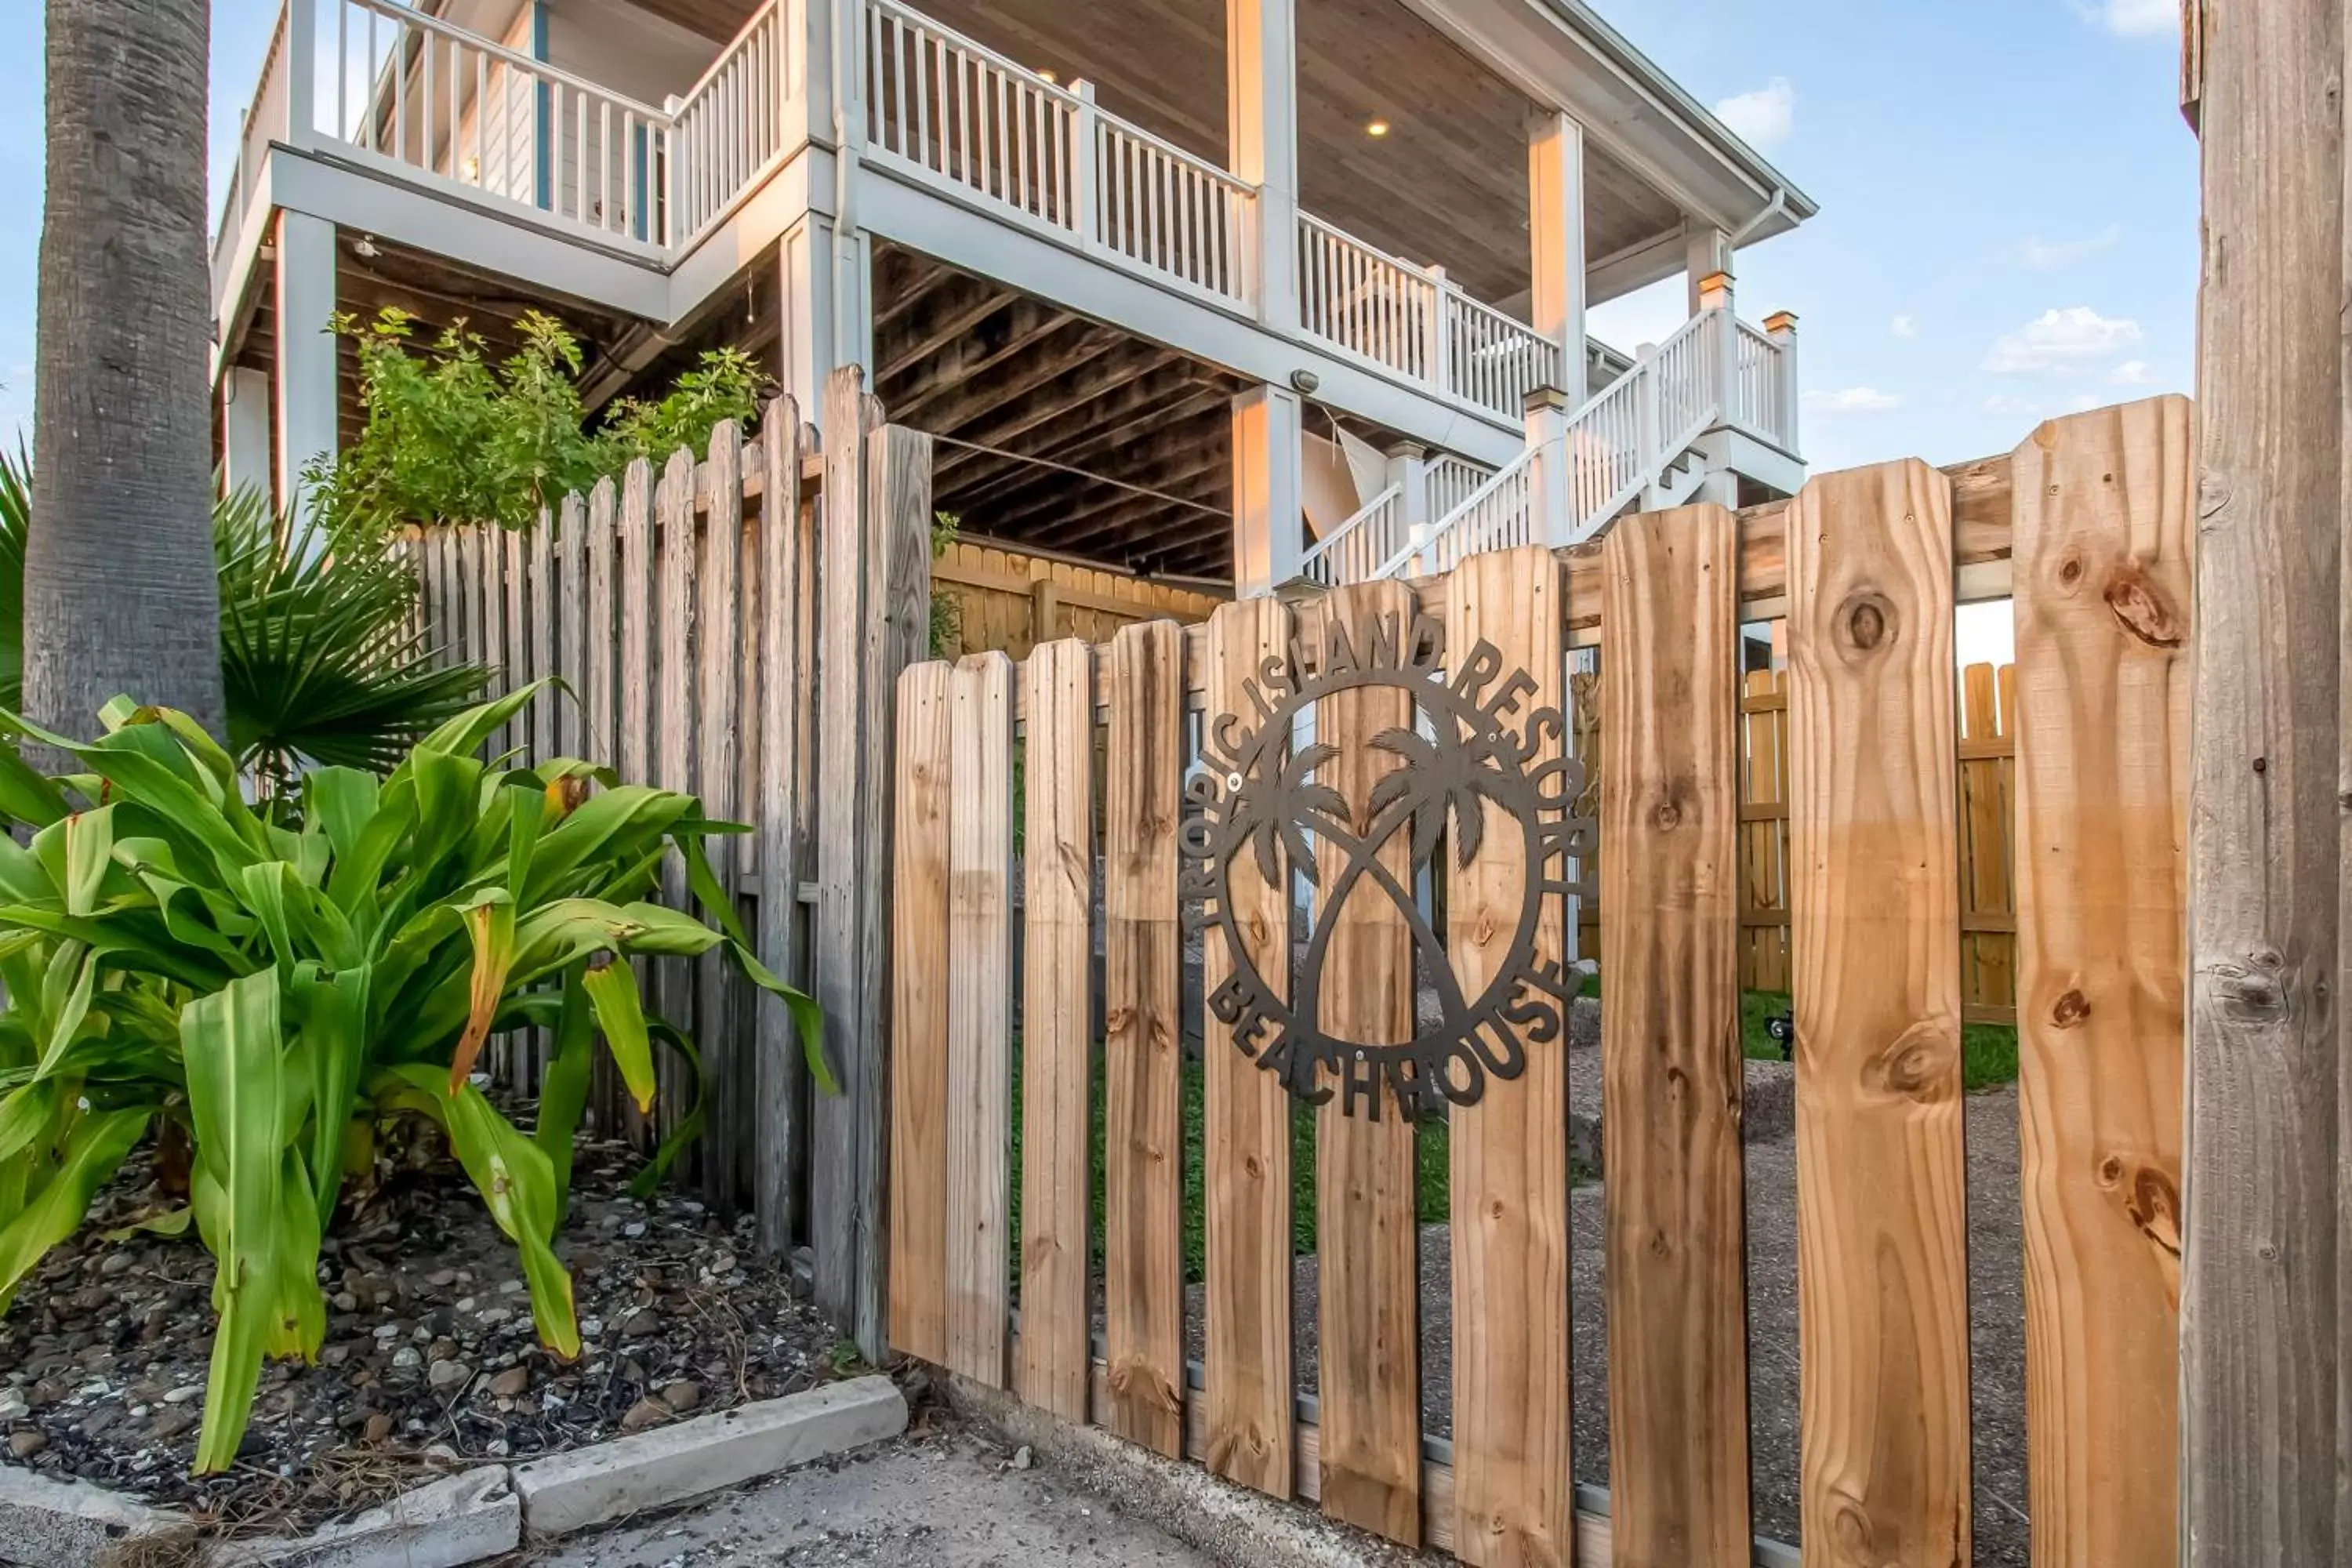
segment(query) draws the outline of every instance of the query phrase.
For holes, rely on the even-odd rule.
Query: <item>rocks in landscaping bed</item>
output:
[[[263,1511],[301,1529],[374,1505],[430,1478],[432,1468],[512,1458],[519,1463],[829,1382],[832,1333],[793,1301],[786,1266],[755,1255],[749,1220],[721,1221],[690,1200],[626,1196],[635,1160],[612,1144],[582,1143],[570,1234],[594,1246],[558,1245],[571,1262],[586,1357],[567,1366],[540,1350],[515,1252],[457,1170],[401,1175],[373,1195],[359,1218],[339,1213],[319,1274],[331,1314],[318,1364],[265,1367],[249,1436],[231,1473],[199,1479],[191,1476],[213,1330],[210,1259],[194,1233],[100,1243],[96,1231],[147,1216],[163,1205],[136,1158],[93,1207],[90,1229],[45,1258],[0,1323],[0,1435],[18,1472],[84,1479],[209,1517],[237,1519]]]

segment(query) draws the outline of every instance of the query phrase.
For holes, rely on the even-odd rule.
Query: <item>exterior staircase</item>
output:
[[[1701,439],[1725,425],[1777,437],[1795,399],[1784,364],[1769,357],[1775,341],[1720,307],[1702,310],[1573,411],[1537,408],[1529,413],[1528,449],[1442,511],[1413,505],[1405,485],[1392,485],[1305,552],[1300,575],[1319,586],[1446,572],[1469,554],[1535,542],[1565,545],[1590,541],[1623,512],[1679,505],[1698,493],[1712,468]],[[1786,445],[1794,446],[1791,418]]]

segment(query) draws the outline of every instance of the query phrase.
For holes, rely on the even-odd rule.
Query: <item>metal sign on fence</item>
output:
[[[1203,766],[1189,781],[1182,842],[1192,917],[1231,956],[1226,976],[1207,1000],[1234,1045],[1301,1099],[1320,1104],[1340,1092],[1345,1113],[1378,1120],[1383,1084],[1403,1114],[1479,1100],[1491,1079],[1515,1079],[1524,1071],[1527,1047],[1554,1042],[1575,980],[1559,960],[1538,956],[1536,936],[1548,901],[1587,889],[1568,879],[1591,858],[1595,821],[1572,814],[1586,784],[1559,708],[1524,705],[1541,687],[1483,638],[1448,669],[1444,626],[1423,616],[1371,616],[1355,634],[1333,616],[1318,647],[1293,643],[1244,686],[1252,711],[1215,715],[1203,733]],[[1385,899],[1410,939],[1408,969],[1392,979],[1416,995],[1410,1039],[1350,1039],[1327,1027],[1326,987],[1334,937],[1350,899]],[[1508,936],[1475,984],[1465,984],[1433,915],[1433,887],[1494,856],[1517,864],[1517,907],[1494,923]],[[1307,738],[1319,704],[1368,689],[1402,694],[1412,721],[1374,733],[1369,745],[1396,760],[1355,800],[1328,780],[1339,748]],[[1262,973],[1228,885],[1244,857],[1267,884],[1288,889],[1293,870],[1313,889],[1304,935],[1288,974]]]

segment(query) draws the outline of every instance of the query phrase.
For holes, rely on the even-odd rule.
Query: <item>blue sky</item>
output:
[[[2042,416],[2189,385],[2193,364],[2198,204],[2196,143],[2177,112],[2177,0],[1597,0],[1614,26],[1755,142],[1823,208],[1813,223],[1741,254],[1738,305],[1751,321],[1783,307],[1800,314],[1805,449],[1818,469],[1911,454],[1947,463],[2014,447]],[[39,5],[21,0],[0,14],[0,441],[29,425],[41,156]],[[277,8],[276,0],[214,0],[212,142],[216,187]],[[1680,280],[1596,310],[1593,329],[1622,346],[1661,336],[1683,319]]]

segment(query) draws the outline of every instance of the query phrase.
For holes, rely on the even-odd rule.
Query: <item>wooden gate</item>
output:
[[[1221,607],[1203,626],[1137,624],[1098,647],[1069,640],[907,669],[896,711],[889,1335],[893,1346],[1037,1405],[1381,1533],[1482,1563],[1748,1564],[1750,1527],[1739,986],[1741,621],[1788,619],[1789,904],[1797,1047],[1803,1538],[1815,1561],[1949,1566],[1970,1559],[1969,1314],[1961,1080],[1960,755],[1951,624],[1961,582],[1999,562],[2019,614],[2014,798],[2025,1299],[1978,1306],[2026,1317],[2032,1555],[2037,1565],[2157,1563],[2174,1554],[2187,625],[2190,529],[2187,405],[2167,398],[2047,424],[1981,486],[1910,461],[1821,477],[1783,508],[1693,507],[1621,520],[1597,549],[1485,554],[1442,580],[1348,588],[1297,609],[1266,598]],[[1287,869],[1226,879],[1243,945],[1202,944],[1202,1135],[1186,1129],[1187,821],[1232,755],[1215,716],[1259,711],[1280,670],[1328,667],[1338,625],[1356,651],[1405,642],[1418,616],[1459,653],[1483,638],[1531,675],[1528,709],[1559,703],[1570,645],[1600,638],[1610,1483],[1606,1511],[1580,1509],[1572,1484],[1567,1046],[1520,1015],[1524,1068],[1448,1111],[1454,1431],[1443,1445],[1422,1433],[1413,1127],[1328,1100],[1304,1137],[1284,1080],[1237,1048],[1217,1003],[1233,963],[1290,977],[1293,932],[1333,921],[1320,1005],[1351,1039],[1398,1041],[1417,1028],[1409,918],[1397,905],[1297,902]],[[1538,864],[1490,876],[1483,861],[1446,880],[1438,940],[1468,987],[1535,884],[1534,952],[1556,963],[1567,943],[1560,879]],[[1360,802],[1396,760],[1412,710],[1374,687],[1322,699],[1313,716],[1313,783]],[[1293,1153],[1313,1149],[1318,1369],[1305,1390],[1293,1354]],[[1202,1211],[1198,1367],[1187,1367],[1187,1209]]]

